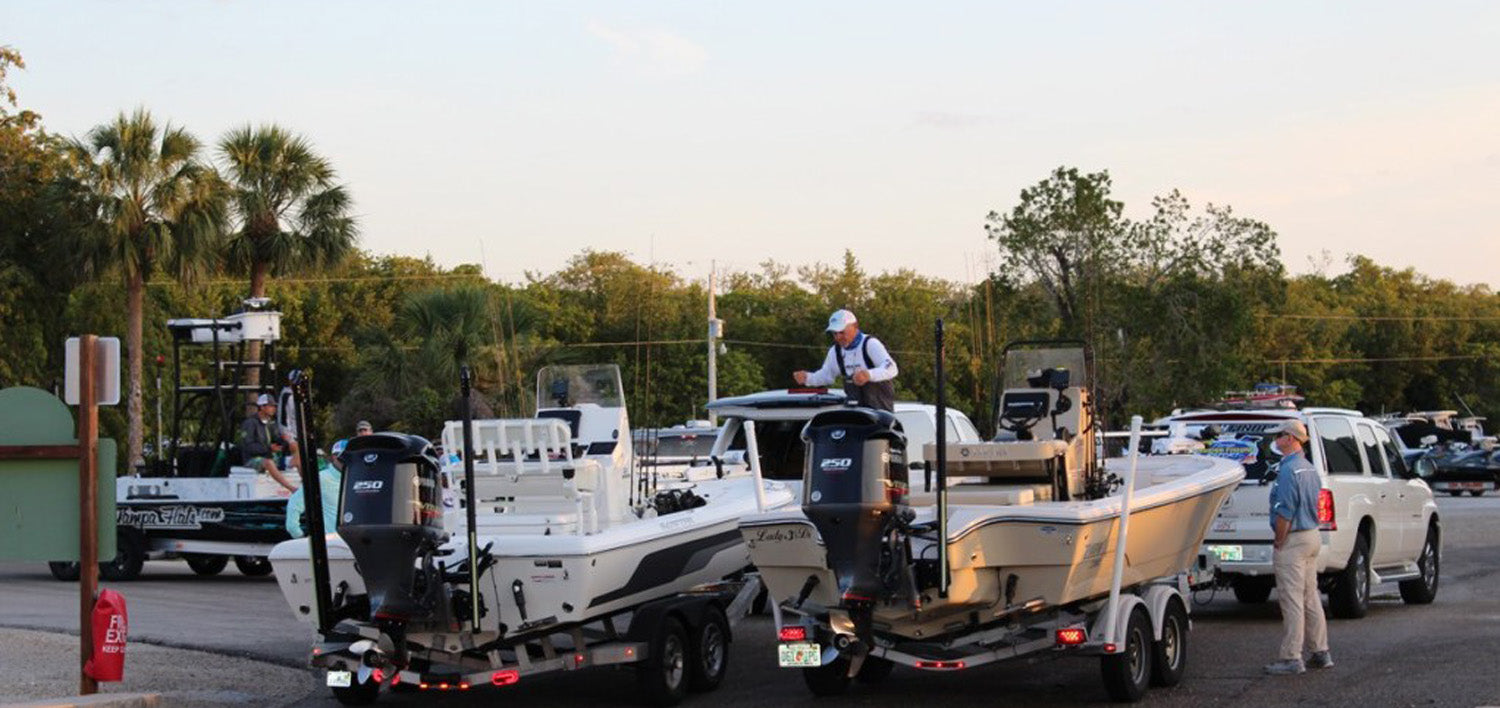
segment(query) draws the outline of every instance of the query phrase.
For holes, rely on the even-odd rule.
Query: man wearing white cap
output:
[[[816,371],[796,371],[793,376],[798,385],[815,386],[829,386],[842,377],[846,395],[861,406],[893,412],[895,396],[893,379],[899,374],[897,365],[881,341],[860,331],[854,313],[842,308],[830,316],[827,328],[834,341],[821,368]]]
[[[289,492],[297,489],[281,471],[276,462],[285,449],[295,456],[298,452],[297,442],[276,421],[276,401],[270,394],[262,393],[257,399],[257,412],[247,418],[241,426],[237,442],[246,465],[269,474],[274,480]]]
[[[1282,456],[1270,495],[1270,521],[1274,534],[1272,558],[1280,609],[1283,617],[1283,637],[1277,661],[1264,667],[1267,674],[1301,674],[1309,667],[1320,669],[1333,667],[1328,644],[1326,623],[1317,582],[1316,563],[1321,546],[1317,517],[1317,510],[1322,483],[1317,471],[1307,459],[1304,450],[1309,440],[1308,430],[1299,420],[1288,419],[1273,429],[1273,449]],[[1309,654],[1308,661],[1303,660],[1304,650]]]

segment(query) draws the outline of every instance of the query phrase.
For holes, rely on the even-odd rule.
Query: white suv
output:
[[[1308,458],[1318,471],[1323,485],[1317,510],[1323,546],[1318,558],[1319,586],[1329,594],[1330,608],[1334,617],[1357,618],[1366,615],[1372,583],[1399,582],[1400,595],[1408,604],[1432,603],[1438,588],[1441,547],[1441,527],[1433,495],[1427,484],[1409,469],[1385,427],[1351,409],[1309,408],[1301,410],[1247,410],[1183,412],[1157,422],[1167,427],[1169,438],[1157,442],[1158,451],[1192,452],[1236,459],[1246,467],[1246,478],[1220,510],[1205,541],[1199,567],[1212,570],[1216,582],[1229,585],[1242,603],[1265,602],[1275,584],[1271,558],[1273,535],[1269,517],[1269,493],[1278,457],[1270,450],[1271,430],[1288,417],[1301,420],[1309,430]]]

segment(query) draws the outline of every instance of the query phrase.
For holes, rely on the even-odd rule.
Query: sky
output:
[[[1062,165],[1109,173],[1127,216],[1145,218],[1153,196],[1178,189],[1196,205],[1218,203],[1275,228],[1286,265],[1294,272],[1341,272],[1350,253],[1457,282],[1500,286],[1500,48],[1500,4],[1489,2],[942,2],[333,2],[91,2],[8,0],[0,6],[0,43],[21,51],[29,67],[10,78],[22,106],[41,113],[47,129],[73,136],[138,105],[211,143],[231,127],[274,122],[305,136],[333,163],[355,198],[364,249],[432,258],[441,264],[482,263],[490,277],[511,282],[557,269],[584,249],[621,251],[701,280],[715,261],[721,270],[753,271],[768,258],[791,266],[839,262],[848,248],[870,273],[904,268],[963,283],[979,279],[999,258],[983,229],[986,213],[1012,209],[1021,191]]]

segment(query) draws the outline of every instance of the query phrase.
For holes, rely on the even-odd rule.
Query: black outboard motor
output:
[[[353,438],[340,458],[344,466],[343,502],[337,531],[349,546],[369,594],[373,619],[407,621],[432,618],[441,594],[441,582],[433,568],[432,555],[447,538],[443,528],[443,513],[438,460],[429,442],[421,437],[397,433],[381,433]],[[422,583],[419,589],[417,571],[420,561]]]
[[[802,436],[808,450],[804,481],[803,511],[820,533],[844,606],[868,611],[878,599],[889,598],[901,589],[890,574],[897,560],[904,569],[906,558],[892,559],[892,532],[912,516],[906,501],[907,490],[904,434],[892,413],[866,408],[846,408],[817,414],[807,425]]]

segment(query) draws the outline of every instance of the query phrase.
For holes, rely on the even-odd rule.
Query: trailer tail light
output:
[[[941,670],[958,670],[966,668],[964,661],[918,661],[915,666],[920,669]]]
[[[1316,512],[1319,530],[1330,531],[1337,531],[1334,502],[1331,490],[1323,487],[1319,493]]]
[[[383,684],[385,681],[385,672],[381,669],[377,668],[372,670],[371,677],[372,681],[376,684]]]
[[[494,672],[491,677],[491,683],[496,686],[506,686],[518,683],[519,679],[519,673],[515,670],[503,670]]]
[[[800,626],[786,626],[779,629],[778,636],[780,641],[805,641],[807,637],[807,632],[806,627]]]
[[[1087,634],[1085,629],[1077,627],[1058,629],[1056,632],[1056,643],[1060,646],[1075,646],[1084,644],[1087,640]]]

